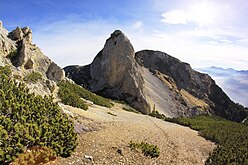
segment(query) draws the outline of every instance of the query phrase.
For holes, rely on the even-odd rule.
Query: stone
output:
[[[65,78],[65,74],[63,69],[61,69],[58,65],[53,62],[52,62],[48,68],[47,73],[46,71],[47,78],[56,82],[58,82],[64,79]]]
[[[135,58],[139,65],[143,66],[152,70],[156,70],[170,77],[175,83],[178,90],[184,96],[190,95],[190,97],[197,101],[202,101],[209,106],[204,109],[207,113],[218,114],[223,113],[229,106],[233,104],[233,103],[230,99],[214,81],[210,76],[206,74],[200,73],[192,69],[189,64],[183,62],[163,52],[150,50],[144,50],[136,53]],[[192,116],[199,114],[200,111],[198,110],[199,106],[192,105],[190,112]]]
[[[93,161],[93,156],[85,155],[84,154],[84,158],[89,160],[92,161]]]

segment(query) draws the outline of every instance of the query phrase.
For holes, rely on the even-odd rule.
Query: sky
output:
[[[129,38],[136,51],[147,49],[157,50],[165,52],[185,62],[190,63],[193,68],[197,68],[213,66],[228,68],[233,68],[239,70],[248,70],[248,0],[121,0],[37,0],[0,0],[0,19],[3,23],[3,26],[10,31],[14,29],[18,26],[22,27],[27,26],[31,28],[33,32],[33,43],[40,47],[45,54],[62,67],[69,65],[83,65],[91,63],[96,54],[102,49],[106,40],[114,30],[119,29]]]

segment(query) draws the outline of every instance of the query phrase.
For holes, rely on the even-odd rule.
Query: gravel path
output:
[[[51,165],[59,164],[63,165],[74,165],[91,164],[100,165],[104,164],[109,165],[116,164],[123,165],[121,164],[152,165],[171,165],[204,164],[204,163],[208,156],[215,146],[214,144],[199,136],[197,132],[185,127],[148,116],[125,111],[122,110],[122,104],[115,104],[115,106],[110,109],[97,106],[91,107],[89,110],[85,111],[67,106],[70,111],[78,115],[77,119],[85,131],[79,134],[78,139],[79,144],[74,155],[68,158],[59,158],[55,161],[48,164]],[[134,142],[142,142],[142,141],[157,145],[160,149],[160,156],[157,158],[152,158],[146,157],[140,152],[130,150],[128,144],[131,140]],[[85,158],[85,155],[92,156],[93,160]]]

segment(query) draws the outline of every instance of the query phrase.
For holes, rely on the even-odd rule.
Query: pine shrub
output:
[[[17,83],[9,78],[11,73],[8,67],[0,67],[0,138],[0,164],[7,164],[14,160],[19,154],[32,147],[36,146],[47,147],[52,149],[58,156],[69,156],[74,150],[76,146],[77,135],[74,131],[73,123],[66,115],[62,114],[61,110],[58,105],[59,104],[53,102],[53,98],[49,96],[42,97],[33,93],[30,93],[24,83]]]
[[[111,108],[112,106],[109,100],[100,96],[97,95],[76,84],[66,81],[63,81],[58,84],[59,88],[59,96],[61,99],[63,103],[73,106],[78,107],[76,102],[76,101],[70,99],[67,95],[69,95],[79,102],[80,106],[84,104],[82,103],[84,102],[80,101],[78,101],[82,98],[92,101],[95,104],[106,107]]]

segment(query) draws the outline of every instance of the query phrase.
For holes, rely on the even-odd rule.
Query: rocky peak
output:
[[[38,47],[34,44],[32,44],[32,30],[28,27],[24,27],[22,28],[18,27],[14,30],[9,33],[2,25],[1,21],[0,32],[0,65],[13,65],[13,68],[18,68],[18,73],[19,71],[22,76],[31,72],[38,72],[42,74],[44,80],[48,79],[49,81],[51,80],[57,82],[65,78],[64,71],[58,65],[51,61],[48,57],[44,55]]]
[[[135,54],[134,49],[128,38],[119,30],[115,30],[111,35],[106,41],[104,47],[98,54],[95,58],[90,66],[90,74],[93,79],[91,84],[90,89],[95,92],[100,92],[107,96],[118,99],[123,99],[130,103],[135,107],[141,110],[142,112],[147,113],[149,110],[148,104],[146,102],[143,93],[143,87],[144,81],[138,68],[139,67],[134,58]]]
[[[121,31],[117,30],[113,33],[112,33],[110,38],[108,38],[105,44],[103,49],[98,54],[94,60],[91,66],[91,74],[92,78],[98,79],[100,76],[102,80],[106,80],[108,82],[103,82],[106,83],[112,87],[123,82],[125,77],[124,74],[130,70],[130,68],[135,67],[134,64],[135,62],[134,57],[135,53],[133,47],[128,39]],[[94,87],[98,90],[100,88],[96,86]],[[103,72],[99,73],[99,71],[100,70]]]
[[[8,37],[14,41],[19,41],[24,40],[28,42],[28,43],[32,43],[32,31],[29,27],[25,27],[23,28],[17,27],[16,29],[11,32],[10,32]]]

